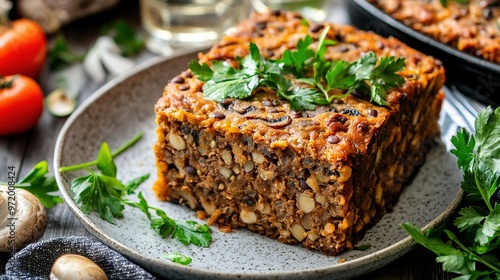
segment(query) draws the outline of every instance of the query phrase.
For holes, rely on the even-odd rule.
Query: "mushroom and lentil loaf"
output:
[[[367,0],[375,5],[388,14],[412,28],[429,36],[445,44],[451,45],[459,50],[495,63],[500,63],[500,0],[469,0],[464,3],[459,3],[462,1],[448,0],[446,8],[437,0]]]
[[[388,106],[376,106],[363,96],[355,94],[336,100],[329,106],[321,106],[309,111],[292,111],[289,103],[277,98],[276,93],[263,86],[257,88],[250,99],[228,99],[218,102],[205,99],[202,90],[204,83],[196,78],[189,69],[170,80],[155,107],[158,139],[155,148],[158,179],[153,188],[159,199],[184,204],[209,217],[208,224],[217,224],[222,231],[227,232],[237,228],[244,228],[286,243],[301,243],[308,248],[316,249],[327,255],[335,255],[352,248],[368,228],[376,223],[397,201],[410,170],[404,159],[415,155],[425,140],[439,134],[438,120],[443,96],[441,89],[445,79],[444,70],[439,61],[410,48],[394,38],[388,39],[350,27],[328,23],[311,26],[306,25],[299,14],[281,11],[274,11],[264,14],[255,14],[238,25],[234,32],[225,36],[205,54],[199,53],[200,62],[223,60],[233,64],[236,57],[243,57],[249,54],[249,42],[254,42],[267,59],[279,59],[285,50],[294,48],[298,40],[309,34],[316,45],[321,32],[326,26],[330,26],[327,37],[338,43],[327,48],[326,58],[353,61],[371,50],[379,56],[406,57],[407,66],[400,73],[405,79],[405,85],[388,92]]]

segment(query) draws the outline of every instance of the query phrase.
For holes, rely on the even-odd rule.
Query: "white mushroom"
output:
[[[46,224],[46,212],[44,207],[38,199],[28,191],[21,189],[7,188],[9,187],[0,184],[0,252],[12,252],[22,248],[29,244],[34,242],[41,238],[45,230]]]
[[[51,280],[64,280],[68,279],[73,280],[106,280],[108,279],[104,271],[95,263],[91,260],[83,256],[75,254],[66,254],[59,257],[54,263],[51,270],[50,277]]]

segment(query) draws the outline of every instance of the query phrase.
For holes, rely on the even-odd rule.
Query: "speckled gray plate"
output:
[[[148,222],[139,210],[127,207],[124,212],[125,217],[113,225],[101,219],[94,213],[86,216],[73,201],[70,185],[72,179],[83,174],[82,172],[56,173],[56,179],[67,204],[88,230],[103,242],[155,274],[173,279],[329,279],[344,279],[361,275],[387,264],[409,251],[414,244],[399,224],[409,221],[425,229],[437,225],[447,218],[457,206],[462,196],[459,185],[462,177],[456,166],[454,157],[447,152],[448,140],[459,126],[469,126],[471,121],[458,112],[459,108],[448,100],[444,105],[441,121],[443,144],[432,150],[413,183],[405,188],[393,212],[385,215],[381,221],[369,231],[360,243],[373,245],[368,251],[351,251],[335,257],[329,257],[299,246],[284,245],[274,240],[257,235],[246,230],[237,230],[231,233],[221,233],[214,227],[214,243],[208,248],[199,248],[195,246],[185,246],[173,239],[161,239],[149,226]],[[151,177],[140,189],[151,204],[164,209],[171,217],[179,219],[195,219],[195,213],[185,208],[174,204],[157,201],[150,188],[157,177],[152,146],[156,138],[153,106],[161,94],[164,84],[175,75],[186,69],[189,60],[196,57],[196,52],[186,52],[172,58],[157,58],[110,82],[88,99],[66,122],[59,135],[55,150],[54,169],[95,159],[101,143],[107,140],[112,151],[139,132],[144,132],[144,138],[131,149],[116,158],[119,178],[125,181],[146,173],[151,173]],[[161,255],[173,251],[178,251],[194,258],[190,266],[182,266],[168,261]],[[347,260],[339,265],[340,258]]]

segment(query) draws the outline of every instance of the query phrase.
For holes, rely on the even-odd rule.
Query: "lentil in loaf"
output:
[[[153,188],[159,199],[180,203],[207,214],[209,224],[217,224],[222,231],[245,228],[285,243],[302,243],[305,247],[318,250],[327,255],[336,255],[352,247],[374,223],[396,203],[404,183],[413,170],[408,170],[403,159],[414,156],[426,139],[439,135],[438,118],[443,96],[444,70],[439,61],[412,49],[395,39],[388,39],[350,27],[326,23],[307,27],[298,13],[274,11],[264,14],[254,14],[204,54],[199,54],[199,61],[209,63],[214,60],[224,60],[232,64],[236,57],[243,57],[249,53],[249,42],[254,42],[266,58],[279,59],[285,49],[293,49],[299,39],[309,34],[315,39],[314,47],[323,28],[330,26],[327,38],[339,42],[327,49],[326,58],[356,61],[364,52],[373,51],[379,56],[406,57],[407,66],[400,74],[405,77],[405,85],[389,92],[387,99],[389,105],[383,107],[372,104],[364,96],[354,93],[327,106],[320,106],[311,111],[294,111],[270,89],[260,86],[248,100],[227,99],[219,102],[204,99],[202,89],[203,83],[188,70],[175,77],[166,85],[164,93],[155,106],[158,140],[154,148],[158,170],[158,179]]]

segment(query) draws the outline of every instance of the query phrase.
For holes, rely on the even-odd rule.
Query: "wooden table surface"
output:
[[[52,116],[45,110],[41,119],[34,129],[24,134],[7,137],[0,137],[0,181],[7,181],[7,166],[14,166],[18,176],[24,176],[38,161],[47,160],[52,171],[52,161],[55,143],[58,133],[64,122],[65,118],[56,118]],[[100,34],[99,27],[118,19],[124,19],[138,28],[140,32],[145,32],[140,28],[138,6],[135,1],[126,1],[112,10],[73,23],[63,28],[63,33],[68,40],[70,47],[77,52],[83,53]],[[442,271],[441,266],[435,262],[435,255],[419,246],[418,246],[409,253],[392,263],[360,278],[361,279],[451,279],[452,275]],[[73,214],[65,204],[60,204],[48,210],[48,224],[42,240],[65,236],[92,236]],[[84,100],[101,85],[94,85],[86,80],[86,85],[80,95],[80,101]],[[46,68],[38,80],[47,94],[50,89],[47,84],[51,74]],[[336,8],[332,13],[333,21],[345,21],[347,18],[343,10]],[[0,253],[0,276],[3,272],[5,264],[9,256],[9,253]],[[136,60],[144,60],[154,55],[145,51]],[[53,36],[48,38],[53,41]]]

